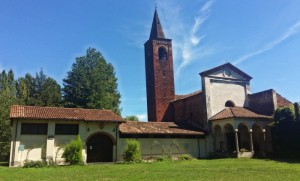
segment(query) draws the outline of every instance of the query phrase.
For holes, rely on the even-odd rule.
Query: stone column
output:
[[[254,153],[253,142],[252,133],[252,129],[249,129],[250,141],[250,147],[252,154]]]
[[[54,139],[55,135],[55,122],[51,121],[49,121],[48,124],[48,132],[46,146],[46,160],[48,161],[52,160],[52,161],[54,160],[55,146],[55,137]]]
[[[265,143],[266,145],[265,140],[265,134],[266,130],[264,129],[262,129],[263,140],[262,151],[262,156],[265,157]]]
[[[239,155],[239,149],[238,136],[238,129],[235,129],[235,140],[236,144],[237,158]]]

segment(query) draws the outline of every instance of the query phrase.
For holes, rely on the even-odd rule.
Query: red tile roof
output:
[[[202,93],[202,91],[200,90],[198,91],[196,91],[192,93],[184,95],[175,95],[175,100],[174,100],[171,102],[175,101],[187,98],[197,95]]]
[[[129,121],[120,125],[119,129],[122,134],[148,134],[157,135],[161,134],[168,135],[196,135],[200,136],[205,134],[203,132],[189,129],[183,128],[172,122],[135,122]]]
[[[247,109],[242,107],[229,107],[231,108],[226,108],[209,119],[212,121],[224,119],[231,118],[243,118],[266,119],[270,119],[273,117],[269,116],[258,114]]]
[[[276,93],[277,101],[277,106],[279,107],[283,107],[291,105],[292,103],[288,100],[280,95],[281,94]]]
[[[123,118],[122,118],[110,110],[85,109],[79,108],[73,108],[51,107],[47,107],[29,106],[13,105],[11,108],[10,115],[10,119],[25,119],[42,120],[40,119],[49,120],[76,120],[89,121],[112,122],[124,122]]]

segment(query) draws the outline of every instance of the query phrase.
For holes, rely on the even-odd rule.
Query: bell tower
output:
[[[150,36],[148,41],[144,44],[145,52],[146,83],[147,95],[147,102],[148,120],[157,122],[166,121],[172,121],[169,112],[169,103],[175,98],[174,81],[173,63],[172,50],[172,39],[166,39],[157,13],[157,10],[155,9],[152,25]]]

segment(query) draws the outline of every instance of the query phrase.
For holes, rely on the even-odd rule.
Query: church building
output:
[[[127,144],[126,139],[137,139],[141,144],[142,159],[151,159],[164,155],[171,155],[176,157],[182,154],[189,154],[196,158],[204,158],[212,154],[223,156],[243,157],[264,156],[272,151],[272,140],[269,127],[274,111],[279,107],[287,106],[292,103],[271,89],[255,93],[250,93],[250,82],[252,77],[233,65],[228,63],[207,70],[199,74],[203,89],[186,95],[175,95],[172,40],[165,37],[162,25],[159,19],[157,11],[155,9],[149,40],[144,44],[145,50],[145,63],[146,81],[148,122],[127,122],[122,118],[109,110],[70,108],[26,106],[14,105],[11,109],[10,116],[12,128],[12,136],[10,158],[10,166],[22,166],[26,160],[39,160],[54,161],[60,164],[64,164],[63,151],[66,144],[79,135],[83,143],[83,149],[82,154],[84,162],[88,163],[99,162],[115,162],[122,161],[122,154]]]

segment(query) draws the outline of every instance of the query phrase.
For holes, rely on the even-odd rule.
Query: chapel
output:
[[[126,121],[120,116],[109,110],[51,107],[46,107],[15,105],[11,107],[10,115],[12,130],[12,136],[9,166],[13,167],[22,166],[26,160],[38,161],[37,160],[53,161],[59,164],[65,164],[63,156],[64,146],[79,135],[83,145],[82,155],[84,163],[107,162],[118,162],[123,160],[122,155],[129,139],[134,139],[140,142],[143,159],[152,159],[159,156],[170,155],[174,157],[184,154],[188,154],[196,158],[204,158],[212,154],[217,154],[221,156],[243,157],[264,156],[272,151],[272,140],[269,125],[272,120],[272,115],[277,108],[290,105],[289,101],[272,89],[254,93],[250,93],[250,82],[252,77],[235,66],[229,63],[224,64],[199,73],[201,81],[202,89],[186,95],[175,95],[172,40],[166,38],[156,8],[155,10],[149,38],[144,45],[145,57],[145,64],[148,122],[138,122]]]

